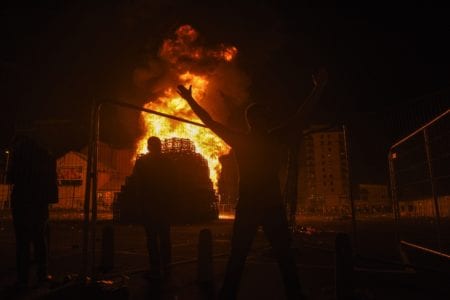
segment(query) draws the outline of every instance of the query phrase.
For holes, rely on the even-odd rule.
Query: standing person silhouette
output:
[[[11,207],[16,240],[16,260],[18,281],[17,288],[27,288],[29,284],[29,276],[31,264],[30,247],[33,246],[34,258],[37,264],[37,285],[48,283],[51,277],[48,273],[47,265],[48,257],[48,223],[49,211],[48,204],[58,202],[57,178],[56,173],[56,161],[50,153],[31,136],[24,134],[18,134],[14,139],[12,149],[11,162],[8,169],[7,182],[13,186],[11,197]]]
[[[173,193],[175,181],[174,176],[174,169],[171,161],[161,153],[161,140],[157,137],[152,136],[148,139],[147,146],[149,152],[141,157],[137,160],[133,171],[133,175],[136,179],[139,208],[146,234],[150,266],[150,271],[147,277],[152,280],[159,280],[162,275],[168,275],[171,261],[170,215],[169,211]]]
[[[188,102],[192,109],[204,124],[231,146],[234,151],[239,171],[239,200],[237,205],[231,244],[231,254],[226,269],[223,285],[219,295],[219,299],[236,299],[246,258],[257,230],[258,226],[262,225],[265,234],[277,258],[285,287],[287,299],[303,299],[294,256],[290,248],[290,233],[281,194],[278,173],[279,166],[276,159],[280,145],[292,131],[298,131],[305,121],[303,118],[311,112],[313,105],[319,97],[327,81],[327,74],[325,70],[321,70],[313,79],[314,87],[310,94],[295,114],[283,124],[274,128],[269,127],[269,112],[264,106],[254,103],[249,105],[246,110],[245,115],[249,129],[247,133],[236,132],[215,121],[196,101],[192,95],[192,86],[188,89],[179,84],[177,92]]]

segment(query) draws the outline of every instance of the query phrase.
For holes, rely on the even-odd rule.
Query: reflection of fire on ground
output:
[[[231,220],[235,218],[235,214],[233,213],[227,213],[223,212],[222,214],[222,211],[219,215],[219,219],[226,220]]]

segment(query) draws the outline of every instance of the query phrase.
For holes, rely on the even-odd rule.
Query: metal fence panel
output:
[[[399,238],[413,244],[440,251],[448,252],[450,248],[449,231],[450,166],[450,123],[449,110],[390,148],[389,161],[392,166],[390,172],[394,205],[396,209]]]

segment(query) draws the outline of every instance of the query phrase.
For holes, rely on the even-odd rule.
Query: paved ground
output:
[[[173,248],[173,264],[171,277],[160,284],[150,283],[143,276],[148,266],[147,254],[143,229],[137,226],[115,226],[115,237],[114,270],[99,277],[110,281],[99,282],[104,294],[110,293],[107,299],[113,299],[113,290],[117,294],[126,290],[116,289],[123,283],[128,286],[128,299],[208,299],[208,289],[198,283],[197,272],[198,233],[205,228],[210,229],[213,236],[213,284],[211,288],[215,293],[222,282],[229,245],[232,221],[219,221],[205,224],[174,226],[172,230]],[[0,295],[14,299],[36,299],[40,295],[54,295],[53,299],[77,299],[94,295],[96,290],[88,290],[73,284],[81,265],[80,252],[81,229],[78,222],[52,222],[51,227],[51,253],[50,270],[55,277],[55,284],[50,288],[34,289],[25,293],[11,292],[10,287],[15,277],[14,262],[14,238],[9,222],[3,222],[0,233]],[[351,227],[348,220],[334,221],[311,219],[303,220],[301,232],[295,236],[294,247],[301,282],[309,299],[335,299],[336,288],[335,281],[334,239],[337,232],[350,231]],[[284,299],[283,289],[278,268],[262,232],[258,232],[248,259],[242,282],[239,299]],[[356,244],[357,252],[365,258],[377,258],[358,260],[358,266],[374,269],[400,270],[400,266],[388,265],[383,261],[401,261],[394,243],[395,237],[390,228],[389,220],[364,222],[359,228]],[[394,283],[389,287],[355,287],[360,299],[396,299],[407,296],[411,299],[426,299],[429,295],[427,288],[412,289],[390,272],[387,276],[391,276]],[[102,222],[99,226],[97,249],[101,249],[101,234]],[[100,251],[96,254],[97,264],[102,260]],[[376,276],[365,280],[370,281],[378,280]],[[67,287],[56,294],[60,286]],[[63,285],[65,278],[67,283]]]

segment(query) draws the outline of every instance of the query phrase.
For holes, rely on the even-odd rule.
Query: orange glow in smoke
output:
[[[193,97],[204,107],[208,107],[205,97],[211,78],[202,73],[193,73],[192,69],[199,65],[203,66],[208,65],[213,66],[218,63],[228,63],[234,59],[238,51],[236,47],[222,44],[214,48],[204,48],[198,42],[198,32],[189,25],[183,25],[176,30],[175,36],[164,41],[159,52],[159,57],[167,62],[173,72],[184,69],[175,74],[176,80],[167,86],[162,96],[148,103],[143,107],[153,110],[201,123],[184,99],[179,96],[175,89],[178,84],[182,84],[188,88],[192,84]],[[219,157],[229,152],[230,147],[209,129],[146,113],[141,114],[146,133],[137,143],[137,153],[147,153],[146,142],[149,136],[157,136],[162,140],[170,138],[186,138],[191,140],[194,144],[197,152],[201,154],[208,162],[210,177],[217,192],[218,180],[221,169]]]
[[[151,136],[157,136],[162,140],[175,137],[180,138],[187,138],[193,141],[197,152],[201,154],[208,162],[210,177],[217,192],[217,183],[221,168],[219,161],[219,156],[229,153],[230,147],[209,129],[173,120],[152,114],[142,113],[146,134],[138,143],[137,148],[137,153],[147,153],[147,139]],[[179,96],[174,88],[167,88],[164,95],[153,101],[146,104],[145,108],[188,119],[197,122],[201,122],[195,115],[186,101]],[[194,98],[201,104],[204,96],[208,87],[208,80],[204,77],[187,72],[179,76],[180,83],[186,86],[192,85],[193,93]]]
[[[228,47],[223,49],[221,54],[219,55],[222,57],[227,61],[230,61],[236,56],[237,52],[237,48],[235,47]]]
[[[164,59],[172,64],[176,64],[185,60],[197,61],[206,59],[223,60],[229,62],[233,60],[238,51],[236,47],[232,46],[221,45],[217,48],[213,49],[208,49],[197,45],[196,41],[198,37],[198,32],[189,25],[182,25],[176,32],[176,38],[172,39],[168,39],[163,42],[159,55]]]

